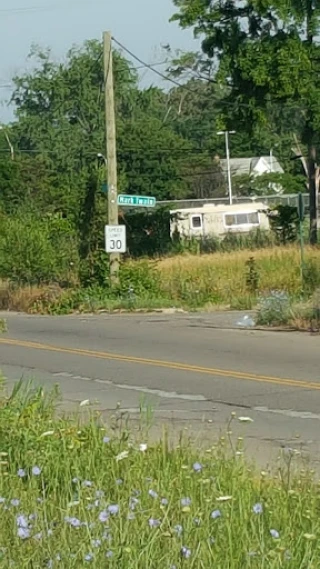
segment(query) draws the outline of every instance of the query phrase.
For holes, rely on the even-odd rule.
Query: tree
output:
[[[236,115],[238,121],[246,124],[248,131],[254,132],[257,125],[267,126],[270,108],[290,108],[291,116],[298,115],[303,118],[301,133],[301,143],[307,148],[310,201],[310,241],[315,244],[317,237],[317,226],[316,203],[317,192],[316,175],[316,158],[319,145],[320,107],[320,84],[317,69],[320,53],[317,41],[320,21],[320,0],[267,0],[255,2],[249,0],[239,3],[234,0],[205,2],[194,0],[173,0],[179,11],[173,18],[179,21],[182,27],[194,27],[195,35],[203,38],[202,49],[208,58],[217,61],[217,71],[215,78],[226,83],[229,93],[226,99],[234,108],[232,120]],[[231,118],[227,114],[226,121]]]

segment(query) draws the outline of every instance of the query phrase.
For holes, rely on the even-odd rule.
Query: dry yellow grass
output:
[[[297,294],[301,289],[300,258],[300,252],[297,246],[267,249],[252,251],[239,251],[228,253],[216,253],[208,255],[198,256],[186,255],[164,259],[159,262],[158,269],[161,275],[161,283],[163,291],[171,294],[173,298],[182,298],[186,296],[199,295],[207,298],[215,303],[227,304],[231,305],[240,298],[245,300],[249,292],[246,282],[248,271],[246,263],[250,257],[254,258],[256,271],[259,278],[259,292],[275,289],[285,290],[292,294]],[[320,251],[310,248],[306,248],[306,261],[320,262]]]

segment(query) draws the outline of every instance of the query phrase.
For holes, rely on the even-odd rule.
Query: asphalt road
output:
[[[137,422],[140,404],[154,409],[154,433],[158,432],[161,425],[168,424],[176,435],[183,428],[200,443],[208,445],[225,427],[233,411],[240,417],[250,417],[255,422],[248,424],[235,419],[232,428],[235,437],[244,435],[249,453],[265,464],[282,448],[298,449],[318,467],[320,439],[320,337],[290,332],[268,332],[235,329],[238,315],[233,313],[207,315],[170,314],[166,315],[105,315],[54,317],[5,314],[9,331],[0,337],[0,368],[11,386],[14,380],[31,378],[49,389],[58,383],[62,392],[65,406],[70,409],[87,399],[96,402],[106,415],[113,414],[120,401],[121,412],[128,412],[133,422]]]

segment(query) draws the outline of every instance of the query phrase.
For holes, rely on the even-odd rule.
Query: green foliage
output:
[[[296,241],[298,233],[299,227],[299,217],[297,208],[287,205],[279,205],[271,211],[269,216],[270,222],[272,229],[275,233],[279,244],[283,244],[284,245]]]
[[[292,311],[290,298],[288,294],[284,291],[273,290],[260,297],[256,320],[256,324],[259,325],[271,326],[284,325],[288,324],[293,314]]]
[[[256,261],[254,257],[250,257],[246,263],[247,272],[246,275],[246,282],[247,288],[249,293],[254,294],[258,291],[259,285],[259,273],[256,265]]]
[[[145,256],[152,257],[165,255],[172,249],[172,243],[170,237],[170,213],[168,208],[158,208],[153,211],[122,211],[120,216],[127,228],[127,244],[128,254],[132,257],[141,257]]]
[[[116,410],[111,421],[105,425],[84,401],[78,413],[66,419],[58,418],[55,408],[60,399],[57,392],[47,393],[21,381],[7,399],[3,394],[0,404],[1,465],[0,494],[2,499],[0,529],[2,540],[1,563],[5,568],[15,565],[21,569],[59,565],[63,569],[91,567],[97,569],[107,565],[113,568],[168,567],[190,565],[196,569],[213,566],[231,569],[246,567],[249,553],[251,569],[260,569],[264,558],[269,560],[263,564],[269,569],[290,565],[292,569],[319,564],[319,552],[316,539],[319,528],[319,495],[313,473],[305,469],[298,473],[290,452],[278,463],[279,475],[265,473],[259,480],[254,466],[246,462],[241,441],[234,446],[227,444],[224,436],[215,435],[209,449],[204,444],[192,445],[180,434],[179,445],[169,445],[166,437],[155,444],[149,440],[150,404],[141,402],[138,437],[130,433],[130,417],[121,408]],[[228,423],[228,430],[233,429],[234,416]]]
[[[0,228],[0,278],[7,279],[20,285],[25,284],[35,284],[55,282],[63,285],[72,283],[73,276],[77,271],[78,259],[76,238],[67,220],[49,216],[42,219],[32,214],[8,218],[2,217]]]

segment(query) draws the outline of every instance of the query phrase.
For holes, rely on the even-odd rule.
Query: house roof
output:
[[[266,167],[266,172],[270,169],[271,161],[270,156],[260,156],[262,157],[236,158],[231,158],[230,161],[231,174],[234,176],[247,175],[253,173],[260,160],[264,160]],[[272,157],[272,172],[280,173],[284,172],[279,162],[276,157]],[[220,161],[223,172],[227,173],[227,160],[224,159]]]

